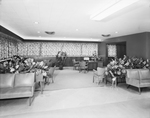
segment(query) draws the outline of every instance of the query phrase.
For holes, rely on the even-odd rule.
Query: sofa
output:
[[[35,77],[35,73],[20,73],[16,74],[8,73],[6,74],[0,74],[0,99],[4,99],[21,98],[28,97],[29,99],[29,107],[31,104],[33,99],[34,93]]]
[[[128,85],[127,89],[130,85],[133,86],[134,86],[138,88],[139,89],[139,93],[141,93],[141,88],[146,87],[150,87],[150,70],[148,69],[127,69],[126,82],[127,86]]]

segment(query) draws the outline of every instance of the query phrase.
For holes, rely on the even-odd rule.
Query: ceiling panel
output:
[[[100,21],[95,21],[90,19],[91,16],[99,10],[101,10],[107,7],[107,5],[116,0],[58,0],[1,0],[0,9],[0,16],[1,14],[0,22],[2,26],[15,33],[27,40],[30,39],[38,39],[38,40],[42,39],[51,40],[55,39],[68,40],[84,40],[82,41],[91,40],[104,40],[107,38],[100,36],[103,34],[110,34],[112,35],[108,38],[126,35],[135,33],[146,32],[150,32],[150,0],[140,0],[136,3],[120,11],[119,11]],[[45,31],[55,31],[55,34],[51,36],[52,35],[45,34]],[[36,21],[39,24],[35,24]],[[117,31],[119,33],[114,33]],[[133,0],[128,0],[131,1]]]

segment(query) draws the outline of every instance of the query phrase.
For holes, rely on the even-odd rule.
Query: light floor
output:
[[[126,89],[126,84],[120,84],[115,88],[111,88],[110,84],[106,85],[105,84],[99,85],[92,83],[92,72],[84,73],[80,73],[76,70],[72,70],[72,68],[66,68],[63,70],[55,70],[55,83],[45,86],[45,90],[42,95],[39,90],[35,92],[35,98],[31,106],[28,106],[28,99],[24,98],[20,99],[0,100],[0,117],[5,118],[150,118],[150,88],[144,89],[141,95],[138,94],[138,89],[133,87]]]

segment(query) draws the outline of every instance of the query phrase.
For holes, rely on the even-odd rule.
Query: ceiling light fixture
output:
[[[101,20],[107,17],[120,10],[126,7],[127,7],[132,4],[140,0],[113,0],[112,2],[108,3],[108,6],[107,6],[103,9],[99,11],[93,15],[91,16],[91,20]]]
[[[54,31],[48,32],[50,31],[45,31],[45,33],[50,35],[54,35],[56,33]]]
[[[102,34],[103,37],[107,37],[112,36],[110,34],[104,35],[106,34]]]

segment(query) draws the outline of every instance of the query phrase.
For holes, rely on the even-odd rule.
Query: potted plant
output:
[[[62,51],[59,51],[56,56],[57,64],[58,65],[60,70],[62,70],[64,66],[66,58],[67,58],[67,53]]]

